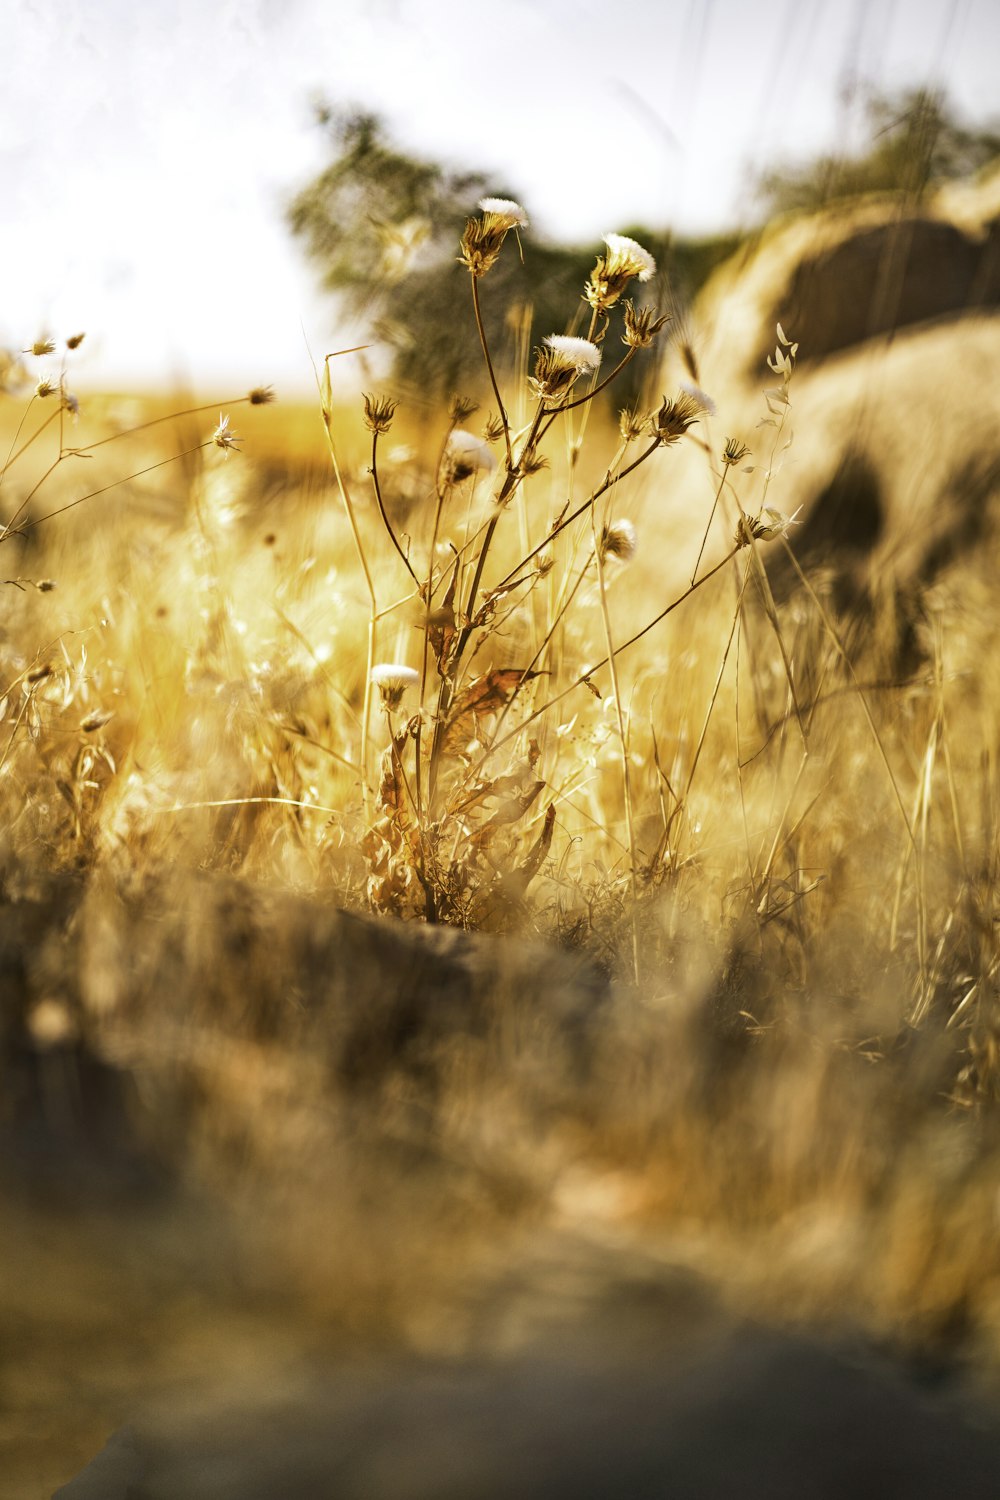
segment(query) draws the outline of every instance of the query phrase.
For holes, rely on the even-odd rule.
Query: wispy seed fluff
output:
[[[544,346],[536,350],[534,375],[529,382],[538,399],[551,403],[559,400],[567,394],[580,374],[597,371],[601,361],[601,350],[589,340],[573,336],[553,334],[545,338]]]
[[[600,544],[602,562],[610,555],[615,557],[625,564],[634,558],[637,548],[637,535],[635,527],[631,521],[623,517],[603,527]]]
[[[407,689],[420,681],[419,673],[407,665],[395,663],[382,663],[372,667],[369,680],[379,691],[383,706],[388,710],[398,708]]]
[[[482,213],[496,218],[506,220],[506,228],[527,228],[530,223],[522,206],[513,200],[491,197],[486,197],[478,201],[478,207]]]
[[[617,234],[608,234],[603,237],[608,251],[598,258],[590,279],[586,284],[584,297],[595,310],[606,310],[616,303],[632,279],[648,282],[656,272],[656,264],[652,255],[634,239]]]
[[[496,458],[489,446],[481,438],[463,429],[455,429],[449,436],[444,455],[444,474],[448,483],[458,483],[479,471],[491,472],[496,466]]]

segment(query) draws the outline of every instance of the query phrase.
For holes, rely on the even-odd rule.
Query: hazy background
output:
[[[995,111],[1000,9],[995,0],[779,0],[767,7],[736,0],[626,0],[611,7],[586,0],[511,0],[493,13],[453,0],[246,0],[207,8],[193,0],[53,0],[5,0],[3,30],[6,76],[0,102],[0,191],[6,230],[0,242],[0,341],[17,346],[42,333],[88,332],[76,385],[273,382],[285,395],[312,382],[304,338],[322,352],[336,336],[336,313],[315,294],[313,274],[283,223],[283,205],[326,159],[311,107],[317,97],[374,108],[403,146],[461,165],[495,170],[499,183],[521,192],[537,233],[577,240],[639,221],[691,232],[742,224],[754,213],[747,185],[753,167],[852,143],[862,124],[857,85],[943,84],[961,114],[976,121]]]

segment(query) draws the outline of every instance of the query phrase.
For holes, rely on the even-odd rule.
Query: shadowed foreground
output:
[[[994,1496],[1000,1485],[1000,1431],[977,1431],[941,1401],[923,1395],[888,1367],[763,1331],[700,1334],[693,1345],[667,1339],[661,1352],[614,1363],[604,1349],[550,1352],[506,1362],[316,1372],[300,1390],[287,1390],[254,1408],[214,1413],[195,1422],[155,1424],[119,1432],[87,1472],[58,1492],[60,1500],[277,1500],[286,1496],[382,1497],[386,1500],[503,1500],[514,1495],[549,1500],[597,1500],[625,1494],[633,1500],[738,1495],[754,1500],[770,1497],[873,1497]]]
[[[131,891],[72,883],[0,912],[0,971],[4,984],[0,1316],[5,1324],[2,1500],[30,1500],[62,1484],[64,1500],[253,1500],[321,1496],[422,1500],[617,1496],[992,1496],[1000,1491],[1000,1421],[988,1394],[995,1355],[995,1168],[990,1132],[942,1107],[942,1082],[961,1057],[957,1042],[896,1049],[878,1065],[815,1025],[757,1037],[731,1025],[752,994],[748,960],[675,959],[646,994],[618,985],[582,957],[543,944],[373,921],[233,880],[187,874]]]

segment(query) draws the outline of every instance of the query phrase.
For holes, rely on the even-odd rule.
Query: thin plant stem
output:
[[[724,466],[715,494],[710,513],[698,552],[692,575],[691,583],[695,582],[707,542],[711,527],[724,487],[727,474],[727,470]]]
[[[130,474],[117,479],[104,486],[39,517],[19,523],[16,527],[10,522],[0,533],[0,542],[4,541],[10,534],[19,535],[89,500],[97,497],[125,483],[186,457],[211,445],[213,440],[209,439]]]
[[[537,546],[530,551],[507,576],[500,581],[498,587],[505,587],[521,568],[541,552],[564,530],[586,512],[589,507],[606,492],[611,489],[648,459],[661,445],[658,439],[653,443],[635,460],[613,476],[610,472],[605,479],[584,502],[556,525]]]
[[[591,509],[591,518],[601,611],[608,654],[607,661],[612,683],[622,760],[624,805],[629,854],[629,872],[631,895],[631,927],[634,980],[638,984],[640,977],[640,967],[637,916],[638,902],[637,857],[627,731],[622,704],[615,649],[607,598],[603,550],[596,526],[596,509]]]
[[[620,655],[647,635],[651,630],[721,571],[740,548],[735,546],[723,559],[650,620],[645,626],[617,648],[616,655]],[[492,753],[522,732],[527,725],[536,720],[578,688],[587,683],[594,674],[608,664],[608,657],[604,657],[576,678],[529,715],[515,728],[493,743],[488,753]]]
[[[382,496],[377,467],[377,447],[379,434],[377,430],[372,434],[372,459],[371,470],[374,492],[379,512],[389,538],[419,591],[420,583],[408,558],[402,548],[397,538],[386,511]]]
[[[9,449],[7,458],[0,472],[1,483],[10,467],[28,449],[55,418],[56,412],[51,413],[20,449],[15,452],[15,446],[28,416],[37,397],[33,394],[20,419]]]
[[[350,496],[344,483],[332,431],[332,379],[330,373],[330,361],[336,354],[325,355],[321,407],[323,423],[336,484],[350,527],[369,596],[370,606],[367,640],[367,659],[364,683],[364,696],[362,714],[360,760],[363,803],[366,821],[370,819],[370,793],[368,777],[368,749],[372,694],[371,675],[373,671],[378,610],[376,592]]]
[[[499,389],[489,348],[481,313],[477,276],[473,274],[471,280],[473,303],[477,328],[489,376],[498,407],[499,415],[503,425],[508,471],[512,466],[512,449],[508,416]]]

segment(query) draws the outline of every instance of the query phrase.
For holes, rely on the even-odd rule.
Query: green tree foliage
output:
[[[940,181],[972,175],[1000,154],[1000,134],[992,128],[971,129],[961,124],[943,92],[919,88],[891,95],[870,93],[864,104],[869,147],[856,155],[824,154],[802,165],[780,166],[759,175],[758,195],[766,214],[815,209],[833,200],[874,192],[900,192],[916,199]]]
[[[332,151],[329,164],[291,200],[287,220],[321,275],[321,284],[394,351],[397,382],[430,393],[479,390],[483,379],[482,357],[471,309],[467,273],[458,263],[458,243],[466,221],[483,195],[519,198],[516,189],[477,172],[456,170],[402,151],[389,140],[378,117],[362,112],[338,112],[322,105],[316,114]],[[490,344],[501,364],[514,361],[524,344],[555,331],[578,332],[589,313],[580,295],[599,247],[545,243],[532,228],[496,265],[483,296],[483,315]],[[651,292],[665,310],[672,300],[689,296],[738,242],[735,236],[672,243],[640,226],[614,226],[644,242],[672,276]],[[633,391],[620,386],[617,399],[628,399]],[[636,380],[642,380],[643,362],[635,361]]]

